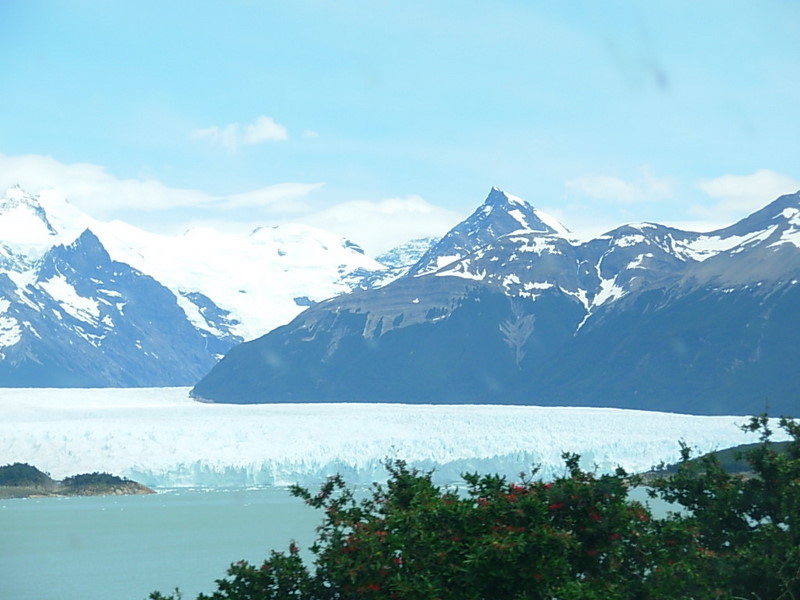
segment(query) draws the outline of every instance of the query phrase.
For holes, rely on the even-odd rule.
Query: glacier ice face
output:
[[[423,468],[434,469],[438,482],[458,481],[463,472],[499,473],[513,477],[537,464],[545,478],[561,472],[563,451],[580,453],[585,467],[607,472],[619,465],[630,471],[642,471],[661,461],[676,461],[682,439],[701,453],[755,440],[738,429],[746,417],[709,417],[615,409],[556,407],[472,405],[325,404],[221,405],[200,403],[188,398],[188,388],[114,389],[0,389],[0,454],[5,462],[28,462],[60,478],[82,472],[105,471],[125,476],[154,487],[239,487],[261,485],[315,484],[338,471],[352,483],[365,483],[385,478],[384,461],[397,458]]]

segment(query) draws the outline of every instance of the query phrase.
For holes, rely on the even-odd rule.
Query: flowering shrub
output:
[[[315,558],[313,568],[306,567],[293,544],[286,553],[273,552],[262,565],[236,562],[211,596],[200,595],[197,600],[340,599],[467,600],[540,599],[550,600],[712,598],[780,599],[800,598],[800,424],[784,419],[780,425],[794,438],[785,454],[776,453],[769,441],[770,433],[766,418],[755,418],[746,429],[761,432],[761,444],[748,454],[755,476],[746,478],[726,474],[712,456],[693,461],[685,446],[677,474],[650,481],[651,492],[686,509],[655,520],[646,506],[628,498],[628,488],[641,480],[622,471],[601,476],[580,469],[578,455],[564,454],[565,473],[551,482],[535,480],[535,473],[512,484],[500,476],[464,475],[466,489],[459,491],[435,486],[429,473],[411,469],[401,460],[388,464],[388,483],[374,486],[368,496],[360,501],[340,477],[330,478],[316,494],[297,485],[292,493],[324,513],[312,551]],[[151,600],[171,599],[155,591]]]

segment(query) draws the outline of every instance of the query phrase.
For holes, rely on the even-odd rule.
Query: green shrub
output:
[[[128,481],[114,475],[107,473],[96,472],[88,474],[79,474],[67,477],[62,480],[62,485],[67,488],[81,489],[118,486]]]
[[[291,491],[324,514],[313,547],[314,564],[307,567],[293,543],[287,552],[273,552],[262,565],[235,562],[210,596],[201,594],[199,600],[369,599],[438,600],[528,599],[569,600],[745,598],[755,600],[800,598],[800,425],[784,418],[780,424],[794,439],[783,454],[772,450],[767,418],[756,418],[745,428],[761,433],[761,442],[746,454],[755,475],[748,478],[726,474],[714,457],[692,461],[686,446],[677,472],[652,481],[652,494],[682,506],[686,510],[655,520],[647,507],[628,498],[628,489],[641,481],[620,470],[609,476],[580,470],[578,456],[566,453],[564,474],[547,483],[535,479],[535,473],[512,483],[499,476],[465,475],[465,490],[456,491],[434,485],[430,473],[416,470],[399,461],[388,464],[388,483],[374,486],[367,498],[359,500],[339,476],[329,479],[316,494],[298,486]],[[151,600],[176,598],[153,592]]]
[[[44,487],[51,487],[55,482],[51,479],[49,475],[41,471],[35,467],[26,463],[15,463],[0,467],[0,486],[21,486]]]

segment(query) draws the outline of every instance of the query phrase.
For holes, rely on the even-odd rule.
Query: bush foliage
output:
[[[105,472],[92,472],[94,473],[80,474],[67,477],[62,481],[62,486],[70,488],[112,487],[123,484],[130,481]]]
[[[48,487],[53,486],[55,482],[51,479],[49,475],[41,471],[35,467],[26,463],[20,463],[18,462],[0,467],[0,485],[5,486],[19,486]]]
[[[499,476],[465,475],[466,489],[459,491],[435,486],[429,472],[420,472],[399,461],[388,464],[389,476],[386,485],[374,485],[368,497],[360,500],[339,476],[329,479],[316,494],[296,485],[292,493],[323,512],[322,522],[312,548],[313,564],[308,566],[293,543],[286,552],[273,552],[260,566],[242,561],[234,563],[211,595],[200,594],[197,600],[320,600],[353,598],[420,600],[545,599],[550,600],[713,599],[785,600],[800,598],[800,423],[782,418],[779,424],[793,439],[783,453],[774,450],[767,418],[755,418],[744,428],[760,434],[760,443],[745,453],[753,475],[727,474],[713,454],[693,461],[685,444],[678,471],[648,482],[651,495],[677,504],[676,511],[657,520],[645,506],[628,498],[629,487],[642,482],[620,470],[607,476],[581,470],[578,455],[564,454],[565,473],[549,483],[535,479],[535,473],[512,483]],[[151,594],[151,600],[177,599],[180,593],[173,595]]]

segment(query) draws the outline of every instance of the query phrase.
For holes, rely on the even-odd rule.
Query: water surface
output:
[[[271,549],[285,550],[293,538],[305,549],[314,538],[314,529],[320,520],[320,514],[290,495],[286,488],[264,488],[255,490],[204,491],[175,491],[143,496],[57,498],[0,500],[0,598],[19,600],[142,600],[155,590],[168,592],[179,586],[187,599],[214,589],[214,580],[222,577],[229,563],[242,559],[261,562]]]

